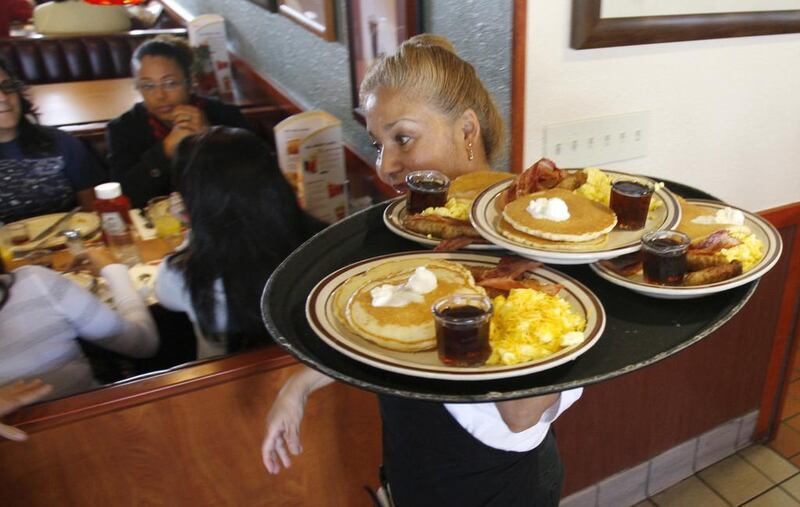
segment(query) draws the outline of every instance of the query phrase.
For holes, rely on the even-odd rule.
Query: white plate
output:
[[[395,234],[399,236],[425,246],[435,247],[439,244],[441,240],[429,237],[426,235],[409,230],[404,227],[403,222],[406,215],[406,211],[405,207],[406,201],[406,197],[400,197],[393,200],[384,210],[383,219],[388,229]],[[501,248],[491,243],[472,243],[463,248],[466,250],[497,250]]]
[[[98,215],[94,213],[86,212],[76,212],[63,226],[63,230],[74,229],[78,231],[84,238],[93,234],[99,230],[100,222]],[[27,225],[30,238],[34,238],[40,233],[63,217],[66,213],[53,213],[24,219],[12,223],[23,223]],[[33,249],[58,247],[65,244],[67,238],[55,232],[52,236],[40,243],[31,241],[13,246],[11,251],[20,252],[26,252]]]
[[[546,358],[512,366],[452,367],[439,362],[436,350],[411,353],[394,351],[380,347],[360,337],[338,321],[333,304],[333,296],[336,290],[349,279],[389,260],[434,258],[458,262],[465,264],[491,267],[499,263],[500,257],[481,253],[449,252],[409,252],[382,256],[360,261],[336,271],[318,283],[310,293],[306,303],[306,315],[311,327],[324,342],[340,352],[360,362],[388,371],[419,377],[452,380],[486,380],[521,376],[555,367],[574,359],[589,350],[601,336],[606,322],[605,312],[598,298],[583,284],[559,272],[547,267],[541,267],[527,274],[531,278],[549,283],[560,284],[564,287],[559,294],[579,313],[586,318],[585,340],[581,344],[565,348]]]
[[[525,257],[551,264],[586,264],[600,260],[616,257],[640,249],[640,237],[647,232],[654,230],[671,229],[680,222],[680,207],[675,195],[663,187],[654,192],[653,198],[661,200],[663,205],[650,214],[644,228],[636,231],[625,231],[614,229],[608,235],[607,241],[601,245],[592,245],[576,250],[574,245],[563,246],[558,244],[551,246],[534,247],[504,237],[496,228],[502,217],[501,212],[497,210],[495,203],[499,196],[512,182],[504,181],[491,186],[479,195],[474,201],[470,217],[473,225],[484,238],[498,246],[509,250]],[[623,179],[644,182],[653,186],[653,181],[647,178],[614,171],[603,170],[612,180]]]
[[[705,296],[737,287],[757,279],[767,273],[776,263],[780,257],[782,250],[782,241],[780,235],[773,225],[757,215],[741,209],[745,217],[745,224],[757,238],[764,243],[764,257],[750,270],[736,277],[716,283],[696,286],[664,286],[646,283],[641,273],[628,277],[614,272],[598,263],[590,266],[595,273],[612,283],[627,288],[644,295],[664,299],[685,299]],[[718,210],[730,206],[714,201],[690,199],[686,202],[709,208],[709,215],[713,215]]]

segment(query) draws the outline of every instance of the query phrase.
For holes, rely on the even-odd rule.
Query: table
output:
[[[38,110],[40,123],[44,125],[63,127],[99,123],[103,124],[125,112],[143,98],[135,88],[135,83],[132,77],[124,78],[69,82],[35,85],[29,87],[28,92],[29,97]],[[266,94],[253,84],[235,81],[233,95],[227,98],[223,98],[224,102],[245,108],[269,104],[270,100]]]
[[[612,284],[595,275],[588,266],[553,266],[585,284],[599,297],[607,313],[607,327],[596,345],[573,361],[546,371],[508,379],[458,382],[414,377],[390,372],[368,366],[332,349],[314,334],[305,318],[305,300],[314,284],[335,270],[358,260],[393,252],[419,250],[421,246],[390,233],[382,222],[382,213],[387,204],[380,203],[333,225],[304,244],[280,265],[268,282],[262,300],[262,310],[267,328],[278,343],[301,361],[339,380],[379,393],[433,401],[460,402],[494,401],[540,395],[604,381],[647,366],[672,355],[704,338],[732,317],[748,300],[757,286],[757,282],[702,298],[683,300],[661,300],[649,298]],[[710,197],[701,192],[675,184],[669,186],[686,197]]]

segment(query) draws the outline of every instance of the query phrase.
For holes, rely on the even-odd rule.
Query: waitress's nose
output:
[[[393,187],[403,186],[405,175],[404,166],[398,154],[384,146],[378,154],[376,161],[376,169],[381,180],[385,183]]]

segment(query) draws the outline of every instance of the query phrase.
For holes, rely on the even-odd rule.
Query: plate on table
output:
[[[391,254],[360,261],[340,269],[326,277],[313,288],[306,301],[306,316],[311,327],[322,340],[336,350],[358,361],[387,371],[425,378],[453,380],[484,380],[508,378],[530,374],[558,366],[576,358],[591,348],[601,336],[606,322],[605,312],[598,298],[586,287],[576,280],[548,267],[540,267],[527,273],[527,277],[546,283],[563,285],[559,295],[569,303],[573,310],[586,319],[585,337],[582,343],[570,347],[566,347],[547,357],[515,365],[486,365],[475,367],[457,367],[445,365],[439,361],[436,350],[416,352],[403,352],[386,349],[364,339],[340,322],[335,313],[334,300],[335,291],[351,278],[388,261],[409,260],[416,258],[431,258],[456,262],[471,266],[494,267],[501,257],[480,253],[454,252],[429,252],[425,251]]]
[[[497,230],[503,216],[497,208],[497,200],[512,182],[500,182],[488,188],[475,199],[470,216],[473,225],[484,238],[496,245],[525,257],[551,264],[586,264],[601,260],[615,257],[638,250],[640,246],[640,238],[647,232],[655,230],[670,229],[680,222],[680,206],[675,195],[661,185],[653,194],[653,199],[659,200],[662,205],[650,212],[644,228],[636,231],[624,231],[615,229],[608,233],[606,240],[601,243],[594,242],[586,245],[564,242],[554,242],[535,247],[504,236]],[[614,171],[602,170],[613,181],[620,179],[642,182],[652,186],[656,183],[648,178]]]
[[[406,210],[406,197],[400,197],[393,200],[384,210],[383,219],[388,229],[396,235],[425,246],[436,247],[442,240],[420,233],[408,229],[402,224],[407,215]],[[503,248],[486,241],[478,239],[476,243],[472,243],[464,247],[465,250],[497,250]]]
[[[782,241],[780,235],[774,226],[759,216],[745,210],[741,210],[745,217],[745,225],[763,244],[763,256],[755,266],[738,276],[719,282],[694,286],[665,286],[647,283],[640,272],[630,276],[622,275],[599,263],[591,264],[591,269],[601,277],[610,282],[647,296],[665,299],[683,299],[700,297],[731,289],[743,285],[759,278],[765,274],[777,263],[782,251]],[[737,209],[720,202],[695,199],[688,199],[688,203],[707,209],[709,215],[713,215],[719,210],[727,207]]]
[[[97,214],[89,212],[76,212],[63,226],[62,230],[71,229],[75,229],[85,238],[97,232],[100,227],[100,220]],[[51,214],[28,218],[12,223],[24,223],[28,229],[29,237],[33,238],[63,217],[67,213],[54,213]],[[34,249],[45,248],[52,248],[62,246],[66,243],[66,238],[55,231],[49,238],[40,243],[36,241],[30,241],[13,246],[11,251],[18,252],[26,252]]]

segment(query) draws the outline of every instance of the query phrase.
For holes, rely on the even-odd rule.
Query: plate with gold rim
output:
[[[395,199],[385,208],[383,216],[384,223],[390,231],[399,236],[424,246],[435,247],[443,240],[407,229],[403,224],[404,220],[407,215],[406,208],[406,198],[402,196]],[[485,240],[477,239],[475,243],[472,243],[464,247],[465,250],[498,250],[502,248]]]
[[[502,257],[483,253],[418,251],[385,255],[363,260],[337,270],[318,283],[311,291],[306,301],[306,316],[312,329],[327,345],[351,358],[368,365],[388,371],[424,378],[477,381],[515,377],[550,369],[573,360],[590,349],[599,339],[605,327],[606,319],[605,311],[599,300],[586,286],[574,279],[549,267],[542,266],[526,273],[528,277],[544,283],[559,284],[563,287],[558,295],[566,300],[575,311],[586,319],[585,338],[580,344],[564,348],[547,357],[515,365],[486,365],[475,367],[458,367],[446,365],[440,362],[435,350],[416,352],[400,352],[381,347],[361,337],[340,321],[336,314],[334,299],[336,291],[349,279],[385,262],[398,260],[431,259],[453,261],[467,266],[494,267]]]
[[[100,219],[96,213],[88,212],[75,212],[63,226],[63,230],[69,229],[73,229],[78,231],[83,238],[87,237],[98,231],[100,227]],[[8,223],[5,227],[13,223],[21,223],[26,225],[30,238],[36,237],[40,233],[61,219],[66,213],[53,213],[28,218]],[[18,253],[27,252],[34,249],[45,248],[54,248],[62,246],[66,243],[66,238],[55,231],[50,237],[41,242],[35,241],[30,241],[12,246],[11,250]]]
[[[640,239],[645,233],[655,230],[670,229],[679,224],[681,213],[677,197],[663,186],[658,186],[653,194],[653,199],[659,200],[661,205],[649,213],[646,224],[642,229],[634,231],[626,231],[615,229],[608,233],[605,240],[601,242],[593,242],[583,245],[567,242],[549,242],[536,247],[505,237],[499,230],[502,214],[498,207],[497,201],[511,183],[506,181],[491,185],[475,199],[470,216],[471,221],[476,230],[487,240],[496,245],[522,256],[550,264],[586,264],[636,251],[640,248]],[[625,179],[644,183],[654,187],[656,182],[646,177],[613,171],[602,170],[613,181]]]
[[[687,199],[686,202],[708,209],[708,214],[712,215],[719,210],[726,208],[738,209],[744,214],[745,220],[744,224],[764,246],[764,253],[762,257],[752,268],[738,276],[718,282],[694,286],[665,286],[647,283],[640,272],[630,276],[622,275],[599,263],[590,264],[591,269],[601,277],[610,282],[647,296],[663,299],[685,299],[701,297],[738,287],[757,279],[766,274],[778,261],[782,252],[782,239],[776,228],[767,221],[756,214],[715,201],[696,199]],[[718,227],[723,230],[724,225]]]

